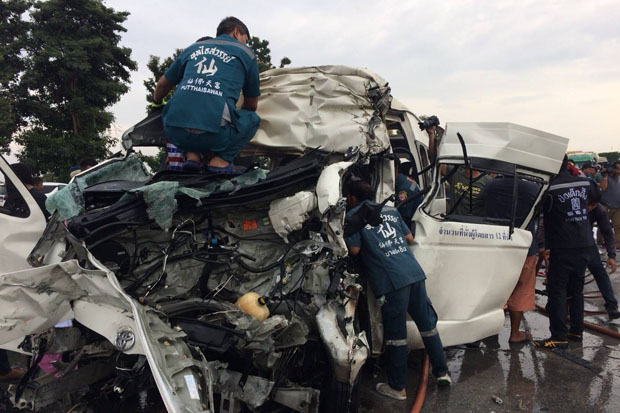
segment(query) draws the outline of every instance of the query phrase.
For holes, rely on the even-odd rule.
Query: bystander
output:
[[[607,213],[612,223],[615,234],[615,240],[616,248],[620,247],[620,161],[616,161],[603,177],[600,184],[600,187],[603,193],[601,202],[607,209]]]
[[[516,202],[516,207],[514,220],[515,226],[520,227],[523,223],[536,200],[540,191],[540,185],[521,179],[517,180],[517,199],[513,201],[513,191],[515,183],[515,177],[498,177],[485,184],[479,199],[485,210],[485,215],[489,218],[503,219],[508,224],[512,218],[513,202]],[[532,241],[518,281],[507,303],[511,325],[509,344],[528,342],[533,337],[527,332],[519,330],[524,311],[530,311],[535,309],[535,296],[536,266],[538,247],[535,235],[535,221],[533,218],[527,228],[532,234]]]

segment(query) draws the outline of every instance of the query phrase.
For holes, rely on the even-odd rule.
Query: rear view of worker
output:
[[[247,46],[250,36],[249,31],[245,24],[235,17],[227,17],[218,25],[216,38],[197,41],[183,51],[157,83],[154,94],[154,105],[162,104],[163,99],[174,86],[178,85],[169,103],[165,106],[162,117],[165,132],[170,142],[186,153],[186,159],[182,169],[197,172],[201,169],[199,153],[213,153],[213,157],[207,162],[207,170],[212,173],[241,173],[232,163],[233,159],[254,135],[259,127],[260,119],[255,113],[260,92],[257,59],[251,48]],[[243,90],[243,103],[240,111],[235,107],[240,95]]]
[[[384,301],[382,308],[388,383],[377,383],[376,390],[381,394],[397,400],[406,400],[407,338],[406,322],[408,313],[417,325],[430,359],[433,374],[437,379],[438,385],[450,385],[451,381],[441,340],[436,327],[438,317],[426,293],[425,284],[425,274],[408,246],[413,244],[413,236],[396,209],[385,205],[381,211],[382,223],[374,227],[367,225],[358,232],[348,237],[346,241],[349,252],[352,256],[360,256],[373,291],[377,297],[383,297]],[[353,208],[346,215],[350,217],[358,212],[366,203],[378,205],[372,201],[374,195],[369,183],[358,181],[348,187],[348,205]]]

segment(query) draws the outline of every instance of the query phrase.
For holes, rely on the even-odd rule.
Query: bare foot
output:
[[[519,330],[517,334],[511,334],[509,339],[509,343],[521,343],[526,342],[532,339],[532,335],[529,333],[521,331],[520,332]]]
[[[213,156],[210,160],[208,164],[208,166],[212,167],[221,168],[226,168],[230,163],[227,161],[217,156]]]
[[[199,164],[200,164],[201,160],[200,158],[200,154],[196,152],[186,152],[186,160],[195,162]]]

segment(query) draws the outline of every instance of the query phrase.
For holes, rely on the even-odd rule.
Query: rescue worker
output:
[[[593,187],[587,178],[572,175],[568,166],[568,160],[565,155],[559,174],[551,183],[545,200],[544,215],[545,245],[550,250],[549,267],[547,273],[548,309],[551,338],[533,341],[536,346],[550,349],[557,348],[568,348],[568,336],[576,338],[582,336],[584,311],[583,292],[585,270],[590,257],[591,247],[594,243],[591,226],[588,220],[588,203],[594,198]],[[570,331],[566,325],[567,290],[571,297],[569,304],[570,322]]]
[[[353,257],[359,255],[369,278],[370,285],[375,295],[384,301],[382,308],[388,383],[377,383],[376,390],[381,394],[397,400],[406,400],[407,340],[406,322],[408,313],[417,325],[430,358],[433,374],[437,379],[438,385],[450,385],[451,381],[441,340],[436,327],[437,315],[426,293],[425,284],[425,274],[408,246],[413,244],[413,236],[396,209],[385,205],[381,211],[382,223],[374,227],[368,225],[346,239],[349,252]],[[378,205],[372,201],[374,195],[369,183],[358,181],[349,186],[347,198],[348,204],[352,209],[346,214],[351,218],[367,203]]]
[[[615,240],[613,230],[605,208],[600,204],[601,192],[597,189],[593,195],[594,197],[588,207],[588,218],[592,226],[596,222],[599,231],[602,235],[607,252],[607,259],[606,264],[612,274],[617,270]],[[593,276],[605,302],[605,306],[610,320],[620,318],[620,311],[618,311],[618,303],[615,297],[610,278],[602,263],[596,241],[590,248],[590,257],[587,266]],[[579,340],[580,336],[575,338]]]
[[[208,161],[207,170],[213,173],[238,173],[242,171],[232,164],[233,159],[255,134],[261,119],[255,114],[260,93],[257,59],[252,49],[247,46],[250,36],[247,26],[236,17],[227,17],[219,24],[215,39],[201,40],[187,47],[177,58],[163,76],[159,79],[155,88],[153,101],[154,105],[163,105],[163,99],[175,85],[179,84],[169,103],[165,105],[162,116],[165,132],[170,142],[186,153],[186,160],[183,165],[184,170],[199,172],[201,168],[199,153],[211,152],[215,155]],[[243,103],[240,111],[235,107],[240,95],[243,90]]]
[[[398,204],[403,204],[398,209],[406,225],[410,228],[412,221],[413,215],[423,200],[423,196],[418,196],[420,189],[418,183],[412,178],[406,174],[407,168],[406,169],[407,164],[400,164],[400,162],[396,162],[397,174],[395,185],[395,188]],[[415,197],[416,199],[405,202],[409,199]]]

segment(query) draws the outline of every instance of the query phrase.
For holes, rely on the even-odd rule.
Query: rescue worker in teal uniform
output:
[[[416,181],[409,177],[401,173],[398,173],[395,185],[396,195],[398,204],[404,203],[404,205],[398,209],[406,225],[410,226],[414,213],[423,200],[423,196],[416,196],[420,191],[419,187]],[[406,201],[413,197],[417,198],[406,203]]]
[[[417,325],[430,358],[433,373],[439,385],[450,385],[451,381],[441,340],[436,327],[437,315],[426,293],[424,272],[409,247],[413,242],[413,236],[396,209],[385,205],[381,211],[382,223],[374,227],[367,225],[358,232],[345,239],[350,255],[360,257],[374,294],[378,297],[385,297],[382,310],[388,383],[377,383],[376,390],[381,394],[399,400],[406,400],[407,338],[406,321],[408,312]],[[369,183],[358,181],[349,186],[347,200],[351,209],[347,214],[348,218],[353,215],[366,203],[377,204],[372,201],[374,195]]]
[[[187,47],[178,57],[157,83],[154,94],[154,104],[161,104],[163,99],[174,85],[178,85],[170,101],[165,107],[162,116],[165,131],[169,141],[185,152],[187,160],[184,164],[183,170],[200,171],[200,153],[211,152],[215,155],[208,162],[207,169],[214,173],[233,173],[240,172],[232,164],[233,159],[254,135],[261,121],[256,112],[260,89],[257,59],[251,48],[246,45],[251,35],[245,24],[235,17],[227,17],[218,25],[216,38],[201,40]],[[243,90],[243,104],[240,110],[235,107],[240,95]]]

